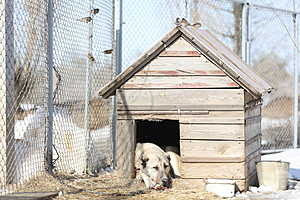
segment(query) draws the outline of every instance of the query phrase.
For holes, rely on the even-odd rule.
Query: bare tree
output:
[[[219,5],[215,2],[206,0],[192,0],[192,1],[188,8],[193,23],[199,22],[209,29],[210,31],[219,36],[224,38],[226,40],[230,39],[233,43],[233,48],[234,52],[241,56],[242,54],[241,48],[242,44],[242,3],[232,2],[232,8],[225,8]],[[233,17],[233,24],[231,24],[231,17]],[[221,14],[224,18],[219,18]],[[228,22],[221,20],[226,20],[227,17]],[[230,27],[234,27],[233,29]]]

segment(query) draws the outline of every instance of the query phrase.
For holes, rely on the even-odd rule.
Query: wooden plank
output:
[[[170,57],[176,57],[180,56],[185,57],[192,57],[201,56],[201,54],[199,52],[195,51],[171,51],[165,50],[167,51],[164,51],[158,56],[163,57],[163,56]]]
[[[185,40],[182,38],[180,38],[171,45],[164,51],[159,55],[160,57],[163,56],[200,56],[200,53],[191,45]]]
[[[179,50],[186,51],[196,51],[196,50],[191,44],[187,42],[184,38],[181,37],[176,40],[176,41],[166,48],[166,50],[171,51],[175,51]]]
[[[161,120],[165,119],[174,120],[179,120],[181,124],[182,123],[187,124],[193,123],[204,124],[225,124],[240,125],[244,124],[243,111],[209,111],[208,116],[207,114],[203,115],[180,115],[180,113],[176,115],[164,114],[166,115],[154,113],[149,112],[149,114],[139,115],[130,115],[130,110],[126,113],[125,111],[124,115],[118,115],[118,119],[139,119],[143,120],[147,119],[151,119],[155,120],[156,119]]]
[[[213,162],[226,162],[226,158],[230,163],[234,159],[237,161],[244,161],[245,159],[245,142],[243,141],[233,141],[201,140],[180,140],[180,148],[181,156],[183,160],[190,158],[198,158],[199,160],[203,159],[204,160],[208,158],[210,158],[212,163]]]
[[[183,160],[181,161],[188,163],[221,163],[219,162],[226,163],[239,163],[245,160],[239,157],[233,157],[219,158],[203,157],[186,157],[181,159]]]
[[[122,88],[128,89],[132,89],[145,88],[143,89],[152,88],[201,88],[237,88],[241,87],[229,78],[225,76],[158,76],[134,76],[123,85]]]
[[[255,105],[257,106],[246,107],[245,114],[245,133],[246,141],[250,140],[260,135],[261,135],[261,105]]]
[[[142,70],[135,74],[136,76],[143,75],[161,75],[166,76],[171,75],[187,75],[191,76],[196,75],[203,75],[208,76],[212,75],[217,76],[226,76],[224,72],[209,61],[203,56],[199,57],[171,57],[173,58],[167,57],[159,57],[155,59],[150,63],[142,69]]]
[[[255,106],[247,107],[245,110],[245,119],[246,119],[259,116],[261,115],[261,105],[257,105]]]
[[[239,163],[182,163],[181,166],[181,173],[183,178],[212,178],[233,179],[245,179],[245,164],[246,163],[243,162]]]
[[[210,110],[209,115],[203,116],[198,116],[197,118],[193,117],[180,118],[180,123],[183,124],[225,124],[240,125],[244,124],[244,112],[242,111],[211,111]]]
[[[261,130],[261,118],[259,117],[255,117],[253,118],[249,118],[245,120],[245,135],[246,141],[247,141],[253,138],[262,133]]]
[[[218,70],[214,70],[206,71],[194,69],[193,70],[179,69],[170,70],[162,69],[151,69],[147,68],[147,70],[143,70],[136,74],[136,76],[149,76],[153,75],[158,76],[175,76],[173,75],[182,76],[186,76],[184,75],[191,76],[225,76],[225,75],[222,71]],[[162,68],[164,67],[163,65]]]
[[[185,188],[199,189],[200,188],[205,190],[206,178],[183,178],[185,179],[176,179],[176,181],[177,183],[177,180],[180,180],[180,184],[182,182]],[[246,188],[246,183],[247,179],[243,179],[241,180],[234,180],[236,184],[238,190],[240,191],[244,191]]]
[[[219,124],[180,124],[180,139],[202,139],[221,140],[244,140],[244,125]]]
[[[256,168],[255,163],[260,160],[260,151],[254,153],[247,157],[246,164],[245,162],[237,163],[182,163],[181,173],[183,174],[184,178],[188,178],[188,180],[200,180],[195,177],[200,177],[204,180],[208,178],[235,179],[237,187],[241,191],[247,189],[249,185],[257,184],[256,172]]]
[[[182,111],[241,111],[245,110],[243,105],[179,105],[181,106],[173,105],[136,105],[138,106],[132,105],[128,106],[120,104],[118,105],[117,106],[117,110],[120,111],[128,111],[126,110],[135,111],[178,111],[179,113]]]
[[[120,176],[125,177],[134,177],[135,174],[134,169],[134,165],[135,143],[135,125],[134,120],[117,120],[117,125],[116,152],[116,158],[117,168],[120,175]]]
[[[122,90],[117,94],[118,100],[118,104],[122,104],[129,107],[132,105],[137,106],[141,105],[146,106],[160,105],[161,106],[167,105],[171,106],[192,105],[211,105],[209,106],[218,105],[244,105],[244,98],[243,89],[201,89],[197,90],[193,89],[156,89],[154,90]]]
[[[121,115],[207,115],[210,113],[207,111],[179,111],[181,110],[175,111],[153,111],[149,110],[151,111],[118,111],[118,114]]]
[[[261,135],[259,135],[247,141],[246,144],[245,153],[246,151],[246,157],[255,152],[260,150],[261,148]]]

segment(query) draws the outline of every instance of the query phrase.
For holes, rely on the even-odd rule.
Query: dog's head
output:
[[[154,188],[158,186],[161,187],[167,187],[167,188],[171,187],[171,183],[172,181],[171,176],[171,172],[170,159],[169,155],[165,153],[165,154],[160,155],[152,154],[148,155],[142,154],[140,159],[141,163],[141,170],[140,168],[145,184],[150,188]]]

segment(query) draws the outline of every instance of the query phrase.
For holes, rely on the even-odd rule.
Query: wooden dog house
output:
[[[271,87],[254,73],[242,62],[240,58],[206,30],[198,29],[190,25],[179,24],[151,49],[99,91],[99,95],[107,98],[116,94],[117,98],[117,115],[116,156],[117,166],[124,174],[129,176],[133,174],[134,152],[136,138],[137,122],[146,121],[159,123],[159,120],[173,120],[178,122],[179,132],[180,153],[182,161],[181,167],[182,179],[200,182],[208,178],[236,180],[237,187],[242,191],[256,180],[256,171],[255,162],[260,160],[261,134],[261,98],[263,94],[271,91]],[[167,135],[171,140],[173,131],[163,130],[159,135]]]

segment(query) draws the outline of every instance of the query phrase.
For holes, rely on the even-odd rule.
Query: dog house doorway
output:
[[[179,151],[178,153],[180,153],[180,134],[179,121],[177,120],[161,120],[157,121],[143,120],[137,120],[135,121],[136,127],[136,142],[139,143],[153,143],[157,145],[163,149],[164,151],[166,146],[173,146],[177,147]]]

